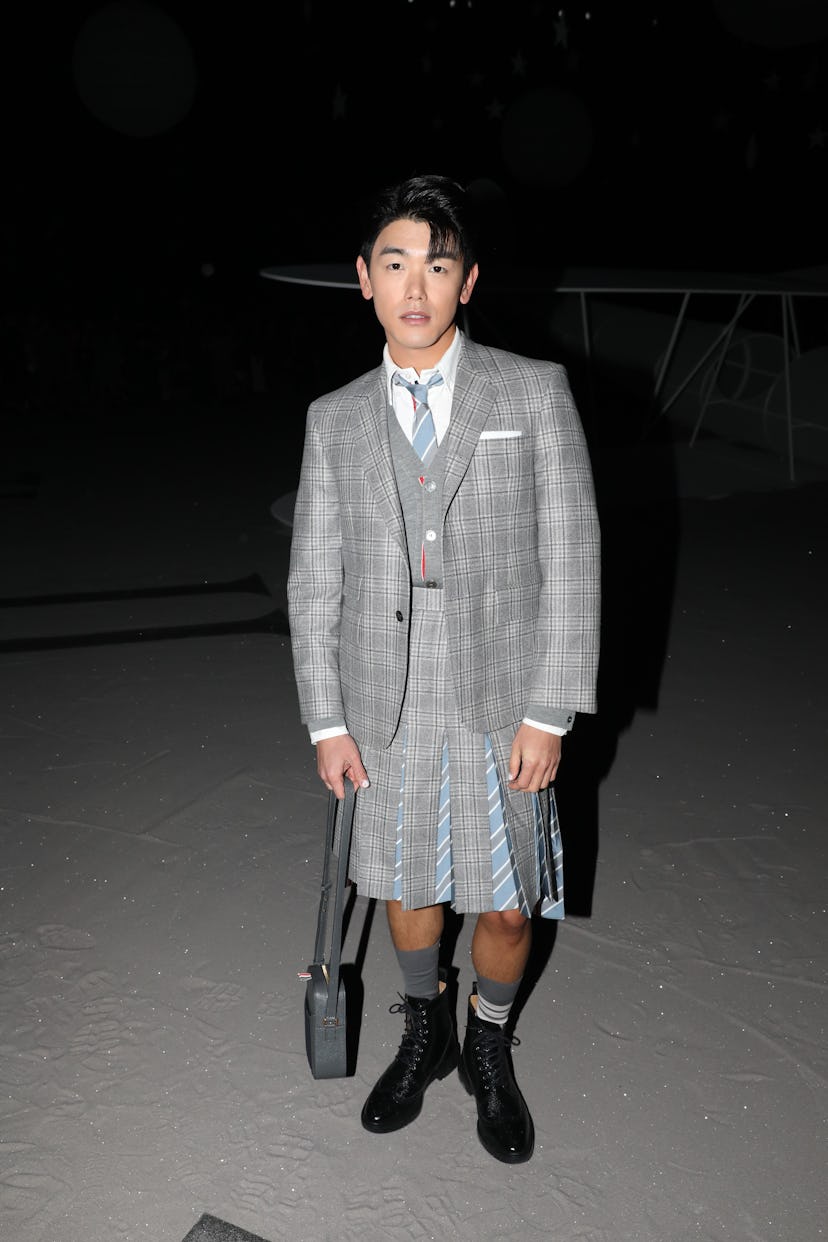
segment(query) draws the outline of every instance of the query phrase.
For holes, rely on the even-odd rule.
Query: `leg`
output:
[[[444,920],[442,906],[433,906],[404,911],[399,901],[388,901],[386,905],[389,928],[403,979],[403,990],[406,996],[432,1000],[439,994],[438,960]]]
[[[439,975],[437,962],[443,923],[442,905],[404,911],[400,902],[387,902],[387,915],[392,939],[403,974],[405,995],[401,1004],[392,1006],[392,1012],[403,1012],[406,1024],[402,1042],[395,1058],[376,1083],[364,1105],[361,1116],[363,1127],[375,1133],[385,1133],[401,1128],[414,1120],[421,1110],[425,1089],[437,1078],[444,1078],[459,1062],[459,1050],[450,991]]]
[[[505,984],[520,982],[527,962],[531,946],[531,921],[516,910],[482,912],[478,917],[473,937],[471,951],[472,961],[476,974]]]
[[[399,951],[409,951],[427,948],[439,940],[443,930],[444,918],[442,905],[438,905],[403,911],[401,901],[387,901],[386,906],[389,927],[395,948]]]
[[[534,1129],[530,1113],[514,1077],[511,1056],[512,1039],[503,1032],[511,1005],[520,983],[531,946],[531,922],[517,911],[485,912],[478,917],[472,943],[472,960],[478,979],[479,994],[469,998],[466,1034],[459,1075],[465,1087],[476,1098],[478,1117],[478,1137],[490,1155],[506,1163],[518,1163],[531,1158],[534,1144]]]

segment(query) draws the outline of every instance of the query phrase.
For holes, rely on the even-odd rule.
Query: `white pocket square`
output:
[[[518,429],[504,429],[500,430],[485,430],[480,433],[480,440],[491,439],[506,439],[519,438],[522,434],[522,430]]]

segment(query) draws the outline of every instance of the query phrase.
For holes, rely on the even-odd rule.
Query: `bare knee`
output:
[[[516,943],[520,942],[526,932],[529,920],[517,910],[508,910],[504,911],[492,911],[481,913],[478,919],[487,933],[498,938]]]

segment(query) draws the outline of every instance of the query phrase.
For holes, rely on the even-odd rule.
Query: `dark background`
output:
[[[297,2],[201,4],[194,0],[18,3],[4,13],[2,48],[4,190],[1,240],[3,405],[5,412],[73,412],[82,444],[120,409],[181,420],[251,400],[272,409],[276,370],[299,360],[289,400],[297,406],[376,362],[382,337],[358,295],[279,286],[259,275],[266,265],[352,260],[358,247],[361,206],[382,184],[417,171],[444,171],[471,186],[484,224],[484,265],[475,296],[477,338],[541,356],[560,356],[548,329],[556,272],[562,267],[758,272],[825,268],[828,9],[823,0],[713,0],[556,6],[529,0],[385,0],[364,4]],[[16,420],[7,437],[14,469],[34,468],[36,422]],[[534,274],[531,293],[502,292],[491,276],[501,262]],[[808,344],[824,337],[821,305]],[[296,473],[297,444],[284,474]]]
[[[351,259],[356,249],[357,203],[385,181],[416,171],[445,171],[478,186],[484,201],[506,207],[511,230],[497,242],[511,256],[536,264],[772,271],[825,264],[828,9],[820,0],[736,0],[558,6],[526,0],[487,4],[456,0],[384,0],[372,3],[196,4],[194,0],[109,4],[31,2],[10,7],[4,21],[4,160],[7,170],[2,261],[19,295],[126,299],[191,279],[205,260],[244,281],[266,263]]]

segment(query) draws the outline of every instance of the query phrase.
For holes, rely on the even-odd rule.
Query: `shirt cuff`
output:
[[[348,735],[348,728],[344,725],[340,725],[313,730],[310,730],[310,741],[314,746],[321,740],[337,736]]]
[[[560,736],[566,735],[568,729],[553,725],[546,724],[524,716],[522,723],[538,729],[542,731]]]

